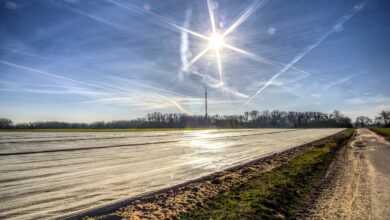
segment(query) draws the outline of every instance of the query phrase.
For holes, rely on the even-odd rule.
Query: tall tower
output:
[[[207,95],[207,86],[205,86],[205,119],[209,118],[208,117],[208,110]]]

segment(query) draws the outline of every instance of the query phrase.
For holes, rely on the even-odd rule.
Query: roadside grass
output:
[[[56,129],[54,128],[52,129],[0,129],[0,132],[138,132],[159,131],[184,131],[205,130],[209,130],[213,129],[214,130],[218,128],[216,128],[133,128],[125,129],[115,128],[111,129],[101,128],[103,129],[95,128],[60,128]],[[224,128],[219,128],[217,129],[220,130]]]
[[[303,209],[315,188],[325,174],[329,165],[334,157],[338,149],[345,145],[353,133],[354,129],[347,129],[342,134],[330,139],[327,143],[317,146],[305,153],[293,159],[287,164],[265,173],[262,173],[245,184],[237,187],[232,190],[219,195],[203,207],[199,207],[189,213],[182,214],[179,219],[211,219],[215,220],[220,219],[294,219],[299,210]]]
[[[372,128],[370,129],[380,135],[384,136],[387,140],[390,140],[390,128]]]

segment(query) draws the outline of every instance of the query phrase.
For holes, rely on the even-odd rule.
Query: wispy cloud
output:
[[[5,1],[4,3],[4,7],[7,9],[11,10],[15,10],[21,7],[20,6],[20,5],[13,1]]]
[[[368,116],[372,118],[376,117],[380,111],[386,110],[390,110],[390,97],[387,96],[382,94],[360,94],[355,96],[347,98],[343,100],[345,105],[340,109],[351,117],[355,117],[363,115]]]
[[[0,60],[0,64],[2,64],[23,70],[40,74],[57,80],[70,82],[79,86],[77,87],[73,86],[69,86],[65,87],[65,90],[61,91],[31,88],[29,89],[23,88],[25,89],[3,89],[3,91],[26,92],[36,93],[55,94],[77,94],[89,97],[93,96],[94,100],[103,100],[110,101],[125,100],[126,97],[121,97],[121,95],[126,94],[133,93],[138,95],[136,97],[143,97],[138,94],[142,93],[144,97],[148,97],[149,99],[158,100],[161,106],[166,106],[162,103],[168,103],[176,108],[181,112],[185,113],[190,114],[190,112],[174,99],[168,96],[161,95],[161,90],[151,86],[148,86],[149,89],[152,88],[159,91],[157,92],[145,92],[145,90],[131,90],[119,87],[115,85],[104,84],[98,84],[81,81],[77,80],[54,73],[52,73],[34,68],[26,66],[3,60]],[[105,91],[104,93],[98,93],[94,90],[99,89]],[[147,103],[144,106],[151,102],[145,102],[145,100],[137,99],[139,102],[143,102]],[[131,104],[137,104],[136,100],[132,99]],[[129,97],[134,97],[136,96],[126,96]]]
[[[24,3],[18,0],[6,0],[18,3],[22,10],[11,10],[4,7],[5,0],[0,3],[6,17],[1,24],[3,46],[0,50],[0,92],[1,100],[8,109],[2,108],[0,114],[18,118],[17,110],[22,113],[22,106],[31,106],[35,113],[43,110],[34,106],[41,105],[57,106],[71,102],[75,103],[73,107],[88,118],[87,106],[92,106],[102,118],[138,117],[150,111],[202,113],[204,104],[203,87],[208,86],[210,110],[223,114],[235,114],[252,109],[282,108],[327,110],[345,105],[359,109],[366,105],[387,105],[385,100],[357,96],[367,91],[385,96],[389,94],[386,86],[388,63],[382,60],[388,55],[383,46],[389,33],[377,34],[387,30],[382,17],[375,12],[382,13],[378,4],[372,4],[364,16],[356,16],[356,22],[346,24],[354,15],[365,8],[365,3],[357,4],[338,20],[333,15],[343,15],[348,5],[337,0],[330,5],[324,0],[317,2],[287,2],[255,0],[251,1],[210,1],[217,29],[236,29],[225,40],[225,44],[230,44],[246,50],[242,53],[228,49],[222,50],[224,77],[224,84],[220,85],[214,53],[209,53],[190,68],[186,69],[199,51],[208,43],[198,38],[194,31],[208,35],[211,27],[206,1],[195,2],[170,0],[153,2],[116,0],[91,1],[69,0],[40,2],[36,4]],[[60,118],[67,113],[67,104],[63,112],[46,110],[42,113]],[[256,91],[262,100],[255,103],[253,95]],[[251,98],[253,106],[239,105]],[[364,73],[369,73],[364,77],[356,77],[351,73]],[[37,94],[43,98],[41,104],[34,101]],[[348,28],[348,31],[338,37],[332,37]],[[377,22],[370,27],[366,22]],[[33,113],[29,114],[30,119],[35,120]],[[310,55],[310,62],[303,62]],[[2,83],[1,81],[12,81],[13,83]]]
[[[313,44],[312,44],[307,47],[299,54],[295,56],[293,60],[292,60],[286,65],[278,72],[269,79],[266,84],[265,84],[260,88],[257,91],[245,104],[249,104],[253,99],[264,91],[268,86],[272,84],[273,81],[293,67],[294,65],[300,61],[308,54],[317,47],[330,36],[334,33],[339,32],[341,27],[363,9],[365,5],[365,2],[359,4],[354,6],[352,12],[340,18],[332,28],[331,30],[326,33],[321,37]]]
[[[390,104],[390,98],[382,95],[374,95],[372,96],[359,96],[346,99],[345,101],[347,104],[356,105],[360,105],[379,104]]]
[[[275,35],[277,31],[278,30],[274,27],[270,27],[267,29],[267,33],[270,35]]]
[[[381,103],[366,105],[355,105],[346,107],[343,109],[341,109],[343,113],[347,114],[350,117],[354,119],[355,118],[359,116],[367,116],[373,119],[378,116],[379,112],[383,111],[384,110],[389,111],[390,109],[390,104],[389,102],[387,103]]]

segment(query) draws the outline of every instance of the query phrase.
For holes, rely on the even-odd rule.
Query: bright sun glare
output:
[[[224,39],[223,36],[217,33],[214,33],[210,36],[209,43],[210,48],[212,48],[216,50],[218,50],[223,47],[224,43]]]
[[[219,78],[219,83],[215,86],[224,86],[223,75],[222,55],[221,53],[223,48],[225,48],[256,59],[264,61],[257,56],[244,50],[231,45],[225,41],[226,37],[233,32],[241,23],[245,21],[254,10],[246,11],[243,16],[239,17],[232,25],[222,32],[216,27],[216,23],[214,12],[215,7],[213,5],[212,0],[207,0],[207,6],[209,14],[211,26],[212,31],[209,36],[206,36],[191,30],[181,27],[177,27],[182,31],[207,41],[208,44],[209,45],[196,55],[187,63],[182,68],[187,71],[190,67],[194,64],[206,54],[212,50],[215,54],[216,62]]]

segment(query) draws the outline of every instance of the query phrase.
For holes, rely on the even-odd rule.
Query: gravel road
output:
[[[386,220],[390,219],[390,168],[389,164],[390,158],[390,144],[382,137],[367,129],[358,129],[357,134],[348,147],[339,156],[337,160],[330,169],[330,173],[334,173],[334,179],[323,192],[316,207],[309,219],[333,219],[364,220],[369,219],[382,220]]]

